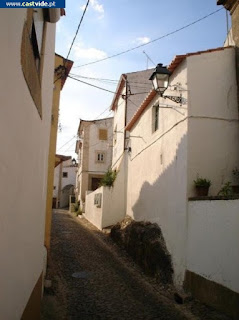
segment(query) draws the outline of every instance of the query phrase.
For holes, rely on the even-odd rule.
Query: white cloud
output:
[[[74,53],[75,59],[82,58],[80,59],[94,60],[103,59],[107,57],[107,55],[104,51],[94,48],[86,48],[78,46],[77,45],[74,49]]]
[[[101,19],[104,17],[104,9],[103,5],[98,2],[98,0],[91,0],[90,3],[91,6],[93,10],[100,14],[98,18]],[[83,12],[85,9],[86,5],[82,5],[81,7],[80,5],[80,8]]]
[[[149,43],[151,39],[148,37],[138,37],[136,40],[137,43],[140,44],[145,44]]]
[[[104,9],[102,4],[99,4],[98,0],[91,0],[91,2],[90,2],[93,9],[98,12],[102,14],[104,14]]]
[[[82,5],[81,7],[80,5],[80,8],[83,12],[85,9],[86,5]]]

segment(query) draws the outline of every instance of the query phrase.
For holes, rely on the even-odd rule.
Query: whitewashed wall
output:
[[[100,193],[103,194],[103,187],[101,187],[96,190],[92,192],[86,192],[85,207],[85,212],[84,214],[86,219],[99,229],[102,230],[102,216],[103,206],[99,207],[97,207],[94,203],[95,195]]]
[[[60,170],[60,166],[59,164],[56,168],[55,166],[54,173],[54,185],[55,189],[53,189],[53,197],[58,197],[58,193],[59,181]]]
[[[103,205],[102,226],[103,228],[117,223],[123,220],[125,216],[126,200],[126,190],[121,186],[124,186],[126,174],[125,176],[125,158],[121,163],[119,167],[116,179],[113,188],[104,187],[103,200]]]
[[[94,123],[89,126],[89,163],[88,170],[97,173],[97,172],[102,174],[102,173],[106,172],[111,165],[112,159],[112,141],[113,131],[112,126],[113,118],[107,118],[109,119],[98,120]],[[105,152],[106,157],[104,163],[97,163],[96,160],[96,152],[99,152],[97,151],[101,151]],[[106,129],[108,133],[108,140],[99,140],[99,129]]]
[[[237,99],[236,73],[235,64],[235,48],[228,48],[224,50],[192,56],[187,58],[189,91],[188,95],[190,104],[189,107],[189,118],[188,147],[189,151],[188,156],[188,192],[189,196],[194,196],[194,188],[193,181],[197,175],[211,180],[212,184],[210,191],[210,195],[216,195],[226,181],[233,181],[232,171],[235,167],[239,167],[239,129]]]
[[[55,24],[47,24],[47,33],[42,85],[42,109],[43,119],[40,118],[25,81],[20,63],[22,34],[24,21],[26,17],[26,9],[0,10],[1,57],[2,61],[0,83],[1,90],[0,101],[0,143],[1,147],[0,168],[1,183],[0,188],[0,201],[1,205],[0,222],[0,250],[2,258],[0,265],[1,280],[0,319],[19,320],[35,285],[43,269],[45,215],[49,140],[53,86],[55,29]]]
[[[61,178],[60,175],[60,170],[61,164],[58,165],[54,170],[54,184],[55,188],[53,191],[53,197],[58,197],[59,181],[60,178],[61,180],[61,191],[65,186],[70,185],[71,185],[75,186],[76,180],[76,175],[77,167],[73,167],[72,164],[72,160],[71,159],[64,161],[62,164],[62,169]],[[63,172],[67,172],[67,178],[63,177]]]
[[[238,248],[239,238],[239,217],[238,212],[239,204],[239,200],[216,200],[212,201],[189,201],[188,206],[188,232],[187,265],[187,269],[207,279],[222,285],[238,293],[239,293],[239,278],[238,274],[239,266],[239,252]]]
[[[68,174],[67,178],[64,178],[62,174],[62,189],[67,185],[71,184],[72,185],[74,186],[75,184],[76,176],[76,172],[77,168],[73,166],[72,165],[72,161],[71,159],[63,162],[62,173],[63,175],[63,172],[67,172]]]
[[[131,216],[136,220],[143,220],[155,222],[161,227],[166,243],[168,249],[172,256],[175,273],[175,283],[181,284],[184,276],[186,251],[185,246],[186,242],[187,188],[187,104],[179,109],[181,113],[177,112],[171,108],[160,108],[159,115],[159,128],[156,132],[152,132],[152,108],[157,102],[158,96],[149,105],[133,128],[130,133],[130,142],[132,150],[128,160],[128,182],[127,205],[127,214]],[[186,82],[186,63],[183,63],[176,73],[171,77],[171,84],[181,83],[183,88],[187,89]],[[159,99],[160,106],[168,107],[172,106],[179,107],[169,100]],[[176,94],[168,89],[165,94]],[[185,100],[187,97],[187,90],[183,93]]]
[[[113,131],[113,146],[112,165],[113,169],[118,168],[120,164],[124,151],[124,142],[125,114],[125,100],[120,96],[119,101],[118,99],[117,107],[114,112]],[[125,94],[125,87],[122,92],[122,94]],[[116,144],[114,141],[116,138]]]
[[[79,187],[77,191],[77,198],[81,203],[82,208],[85,201],[85,193],[90,187],[90,180],[89,175],[103,176],[106,171],[111,167],[112,159],[112,149],[113,131],[112,126],[113,122],[113,118],[107,118],[99,120],[91,121],[86,121],[82,120],[81,127],[84,131],[83,137],[83,144],[79,152],[80,163],[78,169],[78,176],[77,187]],[[108,133],[108,140],[99,140],[99,129],[107,129]],[[96,158],[96,152],[105,152],[105,161],[102,163],[97,163]]]
[[[86,195],[85,210],[85,215],[86,219],[90,221],[95,226],[100,229],[113,225],[122,220],[125,216],[125,191],[122,187],[124,180],[125,176],[123,170],[119,170],[113,187],[109,188],[110,187],[101,187],[94,191]],[[94,200],[95,194],[99,193],[103,194],[102,195],[102,203],[101,208],[97,208],[94,204]],[[123,163],[121,167],[124,167]]]

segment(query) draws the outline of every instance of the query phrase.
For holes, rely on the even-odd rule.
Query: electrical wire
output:
[[[64,153],[68,151],[69,151],[69,149],[77,142],[75,141],[71,144],[70,145],[65,151],[61,151],[64,152]]]
[[[98,120],[96,119],[100,118],[100,116],[104,114],[108,109],[109,111],[109,107],[107,107],[102,113],[97,116],[94,120]]]
[[[114,82],[118,83],[119,81],[120,80],[110,79],[100,78],[88,77],[77,74],[70,73],[70,76],[77,77],[90,80],[94,80],[105,81]],[[140,84],[144,84],[148,85],[148,82],[130,81],[128,80],[130,83],[131,85],[131,83]]]
[[[70,73],[71,76],[78,77],[85,79],[96,80],[103,81],[116,82],[116,83],[120,80],[116,80],[110,79],[100,78],[88,77],[77,74],[74,74]]]
[[[114,80],[99,78],[95,78],[83,76],[80,75],[70,74],[70,76],[82,79],[86,79],[94,81],[98,81],[104,83],[108,85],[115,86],[118,82],[118,80]],[[134,88],[147,89],[148,89],[150,81],[148,83],[144,82],[139,82],[129,81],[130,85],[130,87]],[[135,83],[139,85],[135,85],[132,83]]]
[[[85,84],[96,88],[107,92],[115,94],[116,93],[110,90],[104,89],[106,88],[99,87],[94,85],[81,80],[75,78],[69,75],[68,77],[72,79]]]
[[[57,152],[60,150],[71,141],[75,138],[76,138],[76,135],[74,135],[71,139],[62,145],[61,147],[57,149]]]
[[[186,25],[175,30],[164,35],[154,39],[148,42],[137,46],[126,50],[116,54],[110,56],[105,58],[94,61],[81,65],[79,65],[72,68],[78,68],[86,66],[100,62],[116,57],[132,51],[137,49],[155,42],[174,34],[183,30],[205,19],[211,16],[224,9],[225,8],[221,8],[217,10],[208,14],[205,16],[194,21],[193,22]]]
[[[78,79],[71,76],[67,76],[70,78],[77,81],[93,87],[110,93],[116,94],[116,92],[100,87],[89,83]],[[148,91],[146,92],[140,92],[129,94],[131,95],[135,95],[148,93]]]
[[[81,18],[76,31],[75,35],[73,39],[69,50],[67,55],[66,60],[67,60],[69,56],[74,43],[76,38],[82,22],[88,6],[89,5],[89,1],[91,0],[88,0],[84,10]]]

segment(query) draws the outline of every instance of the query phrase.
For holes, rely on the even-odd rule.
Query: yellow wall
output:
[[[59,79],[60,75],[55,72],[54,83],[53,95],[52,112],[52,116],[50,136],[50,141],[48,161],[48,172],[47,195],[46,211],[45,230],[45,245],[49,253],[50,243],[51,226],[52,214],[52,198],[53,194],[54,174],[55,161],[56,145],[58,125],[59,105],[60,99],[61,83],[61,79]],[[64,63],[63,58],[55,54],[55,69]]]

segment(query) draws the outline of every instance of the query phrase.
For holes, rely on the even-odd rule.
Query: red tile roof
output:
[[[173,74],[174,71],[182,61],[186,58],[190,56],[199,55],[206,53],[214,52],[219,51],[226,50],[224,49],[232,48],[232,46],[227,46],[229,47],[220,47],[212,49],[209,49],[204,51],[200,51],[189,53],[182,55],[176,55],[175,57],[169,65],[168,68]]]
[[[57,167],[61,162],[71,159],[71,156],[68,156],[56,154],[55,157],[55,167]]]
[[[183,55],[179,55],[175,56],[175,57],[169,65],[168,68],[173,74],[174,71],[180,64],[184,59],[190,56],[197,55],[201,55],[201,54],[213,52],[220,51],[230,48],[232,48],[232,46],[227,46],[229,47],[220,47],[218,48],[201,51],[189,53]],[[156,94],[155,90],[151,90],[148,95],[136,112],[129,123],[127,125],[125,129],[126,131],[130,131],[139,118],[143,112],[147,107],[151,101],[152,101]]]

